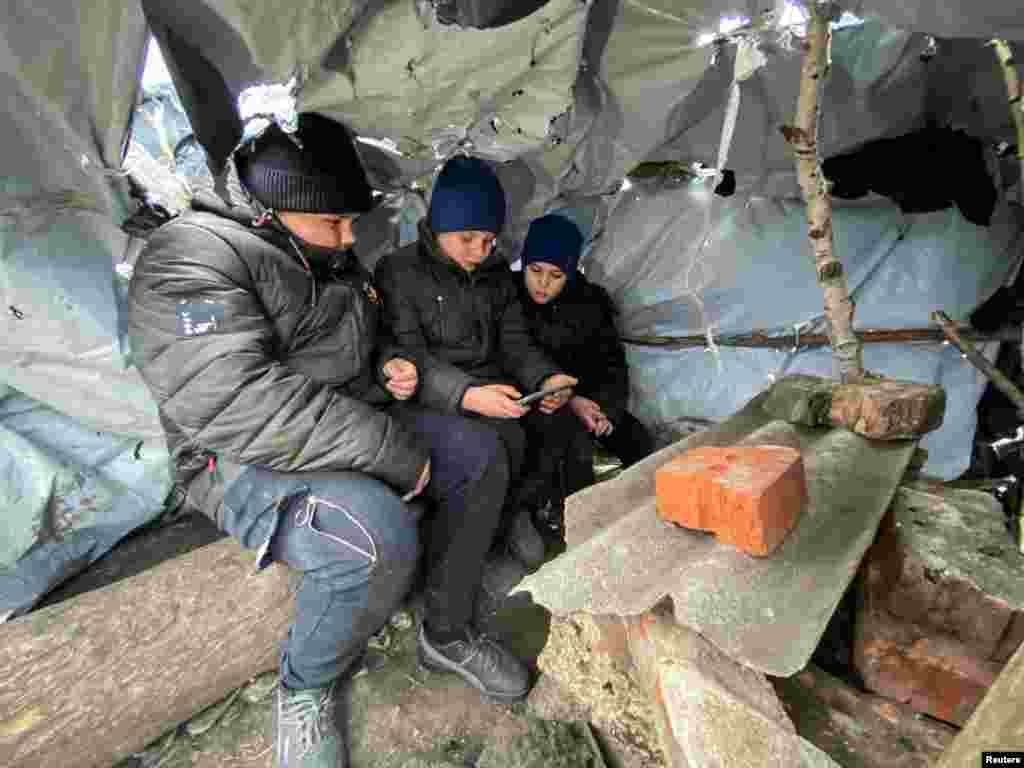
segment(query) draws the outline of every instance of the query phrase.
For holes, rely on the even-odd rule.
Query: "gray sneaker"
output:
[[[523,508],[515,517],[508,534],[508,547],[511,553],[518,559],[531,571],[537,569],[544,563],[546,555],[546,549],[544,541],[534,525],[532,518],[532,514],[529,509]]]
[[[281,685],[277,689],[274,712],[276,759],[274,768],[345,768],[347,760],[342,736],[334,722],[335,700],[335,685],[315,689],[290,690]]]
[[[490,699],[499,702],[515,702],[524,699],[530,690],[529,671],[523,663],[495,641],[467,626],[468,640],[460,640],[444,645],[435,646],[430,643],[421,624],[418,639],[418,656],[420,664],[428,670],[455,673]]]

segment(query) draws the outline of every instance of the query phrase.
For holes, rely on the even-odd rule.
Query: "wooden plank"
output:
[[[1024,710],[1024,645],[1021,645],[1012,657],[964,727],[938,761],[935,768],[962,768],[981,765],[981,751],[1024,751],[1024,719],[1021,715]]]

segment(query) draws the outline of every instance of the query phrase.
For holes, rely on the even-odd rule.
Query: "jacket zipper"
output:
[[[315,307],[318,299],[318,293],[317,282],[310,265],[299,247],[295,242],[293,238],[289,237],[289,241],[293,248],[306,273],[309,277],[312,285],[311,296],[311,308]]]

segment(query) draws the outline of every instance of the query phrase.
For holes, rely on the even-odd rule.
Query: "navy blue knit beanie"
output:
[[[281,211],[316,213],[353,214],[365,213],[372,208],[372,192],[352,139],[343,124],[315,113],[300,113],[294,139],[273,123],[249,145],[245,145],[236,152],[235,160],[240,180],[249,193],[265,207]]]
[[[506,214],[506,198],[498,178],[489,166],[477,158],[458,155],[451,158],[442,169],[434,184],[428,212],[428,224],[435,234],[462,231],[481,231],[500,234],[504,226]]]
[[[577,225],[567,218],[557,214],[549,214],[532,221],[525,240],[521,257],[524,268],[534,262],[547,262],[560,268],[571,281],[575,277],[583,246],[583,237]]]

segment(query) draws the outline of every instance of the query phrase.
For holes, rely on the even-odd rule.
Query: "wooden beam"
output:
[[[232,539],[224,539],[163,563],[153,569],[98,590],[83,594],[0,626],[0,763],[7,768],[37,768],[41,766],[74,766],[78,768],[107,768],[217,701],[255,675],[276,667],[281,642],[292,617],[288,570],[277,564],[256,575],[254,556]]]
[[[1024,709],[1024,645],[1021,645],[1003,669],[999,676],[964,727],[938,761],[935,768],[959,768],[982,765],[981,751],[1024,751],[1024,718],[1020,717]]]

